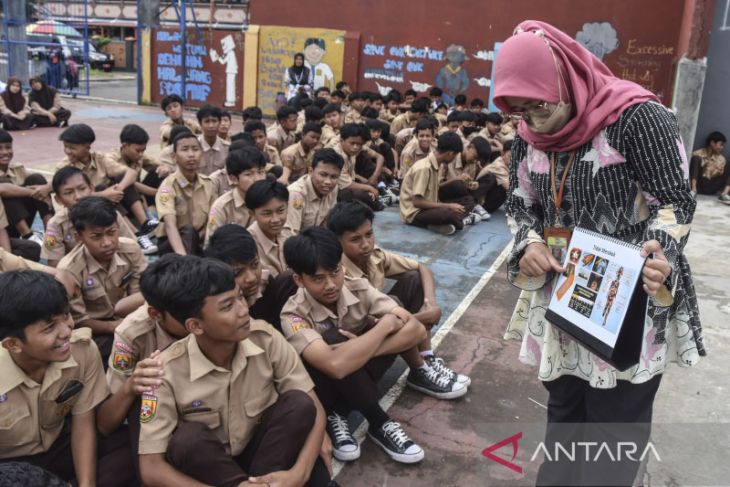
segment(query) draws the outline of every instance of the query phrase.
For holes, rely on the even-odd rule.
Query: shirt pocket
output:
[[[18,404],[12,404],[6,403],[0,405],[0,447],[19,447],[27,444],[33,441],[37,426],[33,425],[28,405],[24,403]],[[7,449],[3,448],[1,450],[5,451]]]
[[[208,429],[213,430],[218,429],[221,425],[220,413],[217,411],[205,411],[203,412],[195,412],[184,414],[182,416],[183,421],[200,423],[208,427]]]

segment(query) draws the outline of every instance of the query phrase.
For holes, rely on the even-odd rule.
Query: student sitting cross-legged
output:
[[[264,269],[268,271],[272,279],[285,272],[287,268],[283,253],[284,241],[292,234],[285,227],[288,210],[289,192],[286,186],[272,179],[266,179],[253,183],[246,194],[246,206],[250,211],[253,217],[252,222],[248,229],[255,240],[257,245],[259,258]]]
[[[400,353],[410,367],[409,385],[426,394],[443,399],[451,399],[462,396],[467,392],[467,387],[431,367],[419,353],[417,345],[427,338],[426,328],[391,298],[372,287],[366,279],[346,279],[341,261],[342,248],[338,239],[331,231],[320,227],[311,227],[286,242],[284,248],[287,263],[294,273],[294,279],[300,290],[284,306],[281,316],[283,333],[302,357],[316,385],[316,391],[328,414],[328,431],[332,439],[335,458],[346,461],[359,459],[360,448],[350,432],[346,417],[352,409],[361,412],[369,422],[369,435],[395,461],[413,464],[425,458],[422,448],[410,440],[399,424],[388,416],[378,404],[380,396],[377,383]]]
[[[438,323],[441,317],[441,309],[437,306],[435,294],[436,285],[432,271],[426,265],[396,253],[385,251],[376,245],[373,227],[374,213],[370,208],[357,201],[339,202],[330,212],[327,219],[327,227],[337,235],[343,249],[342,263],[346,276],[352,278],[366,278],[378,291],[385,292],[385,279],[392,279],[396,281],[387,294],[395,298],[420,322],[429,330]],[[420,353],[431,367],[447,375],[468,386],[472,381],[466,376],[457,374],[447,367],[442,359],[434,355],[430,335],[418,345]]]
[[[170,299],[168,306],[173,317],[189,331],[189,335],[166,349],[160,356],[164,371],[160,384],[153,392],[142,396],[140,415],[141,427],[139,445],[141,478],[146,486],[198,485],[237,486],[249,481],[253,484],[326,486],[331,479],[323,461],[318,459],[324,443],[324,412],[313,390],[313,385],[296,353],[281,335],[265,322],[251,319],[232,269],[218,260],[204,258],[185,267],[178,279],[179,289]]]
[[[136,484],[129,446],[124,432],[98,442],[95,421],[96,408],[109,394],[99,353],[88,328],[75,329],[70,314],[66,291],[51,275],[36,271],[24,270],[0,274],[0,443],[0,463],[11,462],[28,463],[42,468],[75,485],[126,486]],[[8,477],[1,477],[0,484],[4,484]]]

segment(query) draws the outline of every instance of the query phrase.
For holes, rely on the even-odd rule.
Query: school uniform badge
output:
[[[292,206],[296,209],[298,210],[302,209],[305,205],[305,202],[303,196],[299,193],[294,193],[292,202]]]
[[[293,333],[296,333],[303,329],[311,329],[312,327],[309,322],[301,317],[297,316],[292,316],[290,320],[290,325]]]
[[[142,395],[141,398],[140,416],[139,419],[141,423],[145,423],[150,421],[154,418],[156,414],[157,404],[157,397],[153,395]]]
[[[49,250],[53,250],[58,244],[57,238],[55,236],[47,235],[46,235],[44,239],[44,246]]]

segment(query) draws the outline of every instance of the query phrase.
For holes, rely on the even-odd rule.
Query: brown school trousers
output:
[[[720,175],[712,179],[705,178],[702,173],[702,158],[698,156],[693,156],[690,161],[690,180],[697,179],[697,193],[707,195],[714,195],[722,191],[726,186],[730,185],[730,162],[726,164],[723,174]]]
[[[177,229],[179,233],[184,247],[188,255],[194,255],[201,256],[203,252],[198,232],[191,225],[186,225]],[[158,237],[158,242],[159,256],[174,252],[167,237]]]
[[[298,288],[292,277],[294,272],[287,270],[270,281],[262,295],[249,309],[250,316],[255,319],[260,319],[265,321],[272,325],[281,333],[281,322],[280,315],[283,307],[291,296],[297,292]]]
[[[412,222],[413,225],[424,227],[431,225],[437,225],[450,224],[455,226],[457,230],[463,229],[463,218],[467,216],[474,208],[476,204],[468,189],[463,181],[454,181],[441,187],[438,194],[439,202],[448,203],[456,203],[462,205],[466,210],[464,214],[460,215],[454,211],[446,208],[438,208],[422,210],[417,213]]]

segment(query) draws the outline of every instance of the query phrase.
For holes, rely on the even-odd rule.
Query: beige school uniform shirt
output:
[[[280,157],[279,150],[275,147],[269,144],[265,144],[263,152],[266,163],[265,170],[268,171],[275,166],[281,166],[282,162]]]
[[[267,140],[268,144],[276,148],[279,153],[296,142],[296,136],[294,132],[287,132],[277,123],[267,128]]]
[[[260,228],[257,221],[254,221],[248,228],[257,245],[258,255],[259,259],[264,270],[268,271],[271,278],[275,278],[281,273],[285,272],[288,268],[285,260],[283,251],[284,243],[290,234],[285,228],[277,237],[277,242],[273,241],[266,236]]]
[[[229,150],[230,142],[224,140],[219,137],[217,137],[213,145],[209,145],[202,134],[199,138],[203,155],[198,171],[200,174],[209,175],[215,171],[225,168],[225,163]]]
[[[173,145],[168,145],[162,149],[159,154],[158,159],[160,163],[169,166],[173,171],[177,169],[177,165],[173,159]]]
[[[252,437],[266,410],[276,402],[280,394],[293,390],[311,392],[313,384],[298,356],[282,335],[265,322],[252,319],[250,335],[239,343],[230,370],[215,366],[201,351],[193,334],[175,343],[161,354],[165,372],[161,383],[154,395],[143,395],[140,416],[139,454],[159,454],[167,451],[171,437],[180,421],[202,423],[216,435],[229,455],[236,456],[242,452]]]
[[[348,156],[342,148],[340,143],[332,148],[343,158],[345,163],[338,180],[338,188],[341,190],[350,186],[356,179],[356,170],[357,156]],[[379,154],[369,147],[363,146],[361,152],[366,154],[375,161]]]
[[[367,279],[369,283],[379,291],[383,291],[385,287],[385,278],[397,279],[406,272],[418,270],[419,264],[417,261],[395,253],[385,251],[379,247],[375,247],[366,265],[366,271],[361,268],[343,254],[342,263],[346,276],[350,278],[363,278]]]
[[[346,278],[336,305],[336,313],[314,299],[305,288],[300,288],[294,296],[290,297],[282,309],[281,318],[282,331],[299,355],[305,350],[308,345],[317,340],[321,340],[321,334],[330,329],[335,328],[341,329],[357,335],[373,324],[384,315],[393,311],[398,305],[393,299],[376,289],[365,279],[352,279]]]
[[[205,241],[206,248],[211,236],[220,227],[227,224],[237,224],[245,228],[250,224],[251,218],[250,213],[245,204],[245,198],[238,189],[233,189],[216,199],[212,205],[209,213]]]
[[[19,163],[15,163],[11,162],[8,166],[7,170],[0,169],[0,178],[6,178],[14,185],[18,186],[22,186],[29,175],[24,165]]]
[[[418,121],[418,119],[414,120],[410,119],[407,112],[399,115],[395,117],[391,123],[390,132],[392,134],[398,134],[402,130],[406,128],[414,128]]]
[[[149,316],[149,308],[146,303],[125,318],[115,330],[113,348],[109,358],[106,376],[112,395],[117,392],[131,375],[137,363],[147,358],[156,350],[164,350],[178,339],[168,333]]]
[[[420,196],[432,202],[438,202],[439,176],[439,164],[433,152],[427,157],[416,162],[406,175],[401,185],[400,202],[400,214],[403,221],[410,224],[416,216],[421,210],[414,205],[413,200],[415,196]]]
[[[108,268],[104,268],[89,252],[84,245],[78,245],[58,263],[58,269],[68,271],[74,278],[82,292],[70,302],[72,316],[77,324],[87,319],[105,320],[114,318],[114,306],[123,298],[139,291],[139,282],[142,272],[146,269],[147,263],[141,250],[135,240],[120,238],[118,250],[112,258]]]
[[[477,176],[477,179],[489,174],[493,174],[495,176],[497,184],[506,190],[509,190],[509,169],[505,161],[500,157],[484,167]]]
[[[413,137],[406,145],[401,153],[400,162],[401,178],[405,177],[405,176],[415,162],[428,156],[435,148],[436,142],[434,141],[428,151],[426,152],[421,149],[417,138]]]
[[[169,138],[173,127],[178,124],[174,123],[171,119],[167,118],[160,127],[160,146],[163,150],[167,146],[173,142]],[[200,135],[202,131],[197,121],[190,119],[183,119],[183,124],[195,135]]]
[[[142,169],[148,171],[154,171],[159,164],[155,159],[145,154],[144,154],[140,160],[133,164],[129,164],[123,157],[119,149],[115,149],[105,154],[105,158],[110,161],[120,164],[135,170],[138,174],[138,179]]]
[[[355,123],[359,124],[365,122],[365,120],[361,113],[354,109],[350,109],[344,116],[344,124],[351,123]]]
[[[48,260],[60,260],[75,247],[78,243],[75,237],[75,232],[69,214],[69,209],[65,207],[61,207],[50,219],[47,224],[43,244],[41,248],[41,258]],[[121,214],[117,211],[117,223],[119,227],[119,236],[134,240],[137,238],[124,220]]]
[[[226,167],[215,171],[209,175],[209,177],[213,185],[215,194],[219,197],[231,190],[232,188],[227,172]]]
[[[322,127],[322,133],[320,139],[320,144],[324,147],[332,147],[338,143],[339,143],[339,129],[335,130],[330,126],[325,123]]]
[[[300,141],[281,152],[281,164],[290,170],[290,175],[288,181],[291,184],[307,173],[312,164],[313,158],[316,151],[319,147],[316,147],[308,152],[305,152]]]
[[[181,172],[177,170],[162,181],[155,198],[156,206],[160,222],[167,215],[172,214],[176,215],[177,229],[189,225],[199,232],[206,226],[210,209],[216,198],[215,188],[207,176],[197,174],[195,181],[189,182]],[[165,236],[164,224],[160,224],[157,229],[157,237]]]
[[[288,186],[289,196],[289,200],[287,218],[284,229],[289,235],[296,235],[301,231],[311,226],[318,226],[322,224],[330,210],[337,204],[338,190],[337,186],[326,196],[320,197],[315,190],[311,181],[311,175],[305,175],[293,183]]]
[[[90,162],[87,166],[78,161],[71,161],[66,157],[56,165],[56,171],[67,166],[71,166],[79,169],[88,175],[94,187],[104,184],[108,185],[113,183],[115,178],[123,176],[129,168],[124,164],[110,160],[103,154],[96,152],[90,152]]]
[[[478,174],[481,169],[479,165],[475,162],[468,164],[464,164],[463,158],[462,154],[458,154],[451,163],[446,166],[446,171],[441,171],[441,180],[442,182],[454,179],[459,178],[464,174],[468,175],[473,180],[475,180]]]
[[[48,270],[46,266],[37,263],[15,255],[1,247],[0,248],[0,273],[21,270],[32,270],[43,271]]]
[[[0,229],[4,229],[8,227],[9,225],[9,221],[3,204],[1,198],[0,200]]]
[[[14,361],[7,350],[0,346],[0,460],[38,454],[48,451],[63,429],[65,417],[70,413],[75,416],[91,411],[109,395],[99,351],[91,338],[91,329],[81,328],[71,332],[71,353],[68,359],[62,362],[53,362],[48,365],[41,384],[31,379]]]
[[[390,111],[384,108],[379,113],[379,119],[389,124],[391,124],[394,119],[395,119],[397,115],[392,114]]]

